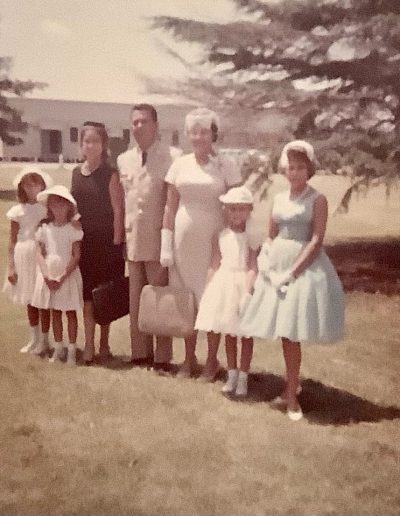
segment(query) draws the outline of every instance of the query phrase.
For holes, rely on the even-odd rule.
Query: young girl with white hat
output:
[[[258,276],[254,286],[254,293],[243,316],[241,327],[242,334],[260,338],[281,338],[286,368],[286,386],[275,402],[285,406],[290,419],[296,421],[302,418],[302,412],[297,396],[300,392],[299,375],[301,360],[300,342],[314,342],[327,343],[342,338],[344,322],[344,299],[342,285],[332,264],[322,248],[328,213],[326,197],[309,185],[308,181],[315,171],[316,161],[313,147],[306,141],[296,140],[287,144],[283,149],[279,163],[290,184],[289,190],[277,194],[274,198],[270,220],[269,239],[263,245],[258,258]]]
[[[17,196],[19,203],[11,207],[6,214],[10,222],[10,229],[8,251],[8,261],[7,276],[2,290],[12,302],[25,305],[27,309],[27,314],[31,332],[31,337],[28,343],[21,348],[22,353],[29,352],[39,354],[48,350],[48,336],[50,321],[50,313],[46,310],[40,311],[31,305],[36,275],[36,255],[35,232],[41,220],[46,217],[46,208],[41,204],[37,202],[37,194],[52,184],[51,178],[36,165],[27,165],[15,177],[13,184],[17,191]],[[40,318],[41,328],[39,325]]]
[[[48,218],[38,229],[36,233],[37,249],[37,257],[40,270],[37,275],[32,302],[33,306],[40,308],[52,309],[52,322],[55,345],[54,353],[50,361],[55,362],[60,361],[64,352],[62,314],[65,311],[68,321],[68,334],[69,342],[68,346],[67,363],[73,366],[76,362],[77,318],[77,310],[81,308],[83,302],[82,287],[82,278],[78,265],[80,257],[80,242],[83,237],[83,231],[74,227],[70,222],[76,213],[76,202],[66,187],[58,184],[38,194],[38,201],[47,206]]]
[[[244,186],[233,188],[219,198],[223,205],[226,227],[213,237],[211,259],[208,274],[208,282],[200,302],[199,309],[195,325],[195,329],[206,331],[209,346],[219,342],[221,334],[225,334],[225,342],[228,370],[228,379],[222,390],[225,393],[233,393],[239,396],[247,396],[247,381],[253,349],[253,338],[241,337],[241,344],[240,371],[237,367],[237,340],[240,335],[239,327],[241,302],[252,288],[256,273],[256,252],[251,249],[246,231],[246,223],[251,213],[253,202],[252,193]]]

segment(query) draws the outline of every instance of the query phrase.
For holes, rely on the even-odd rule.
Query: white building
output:
[[[23,120],[28,124],[27,132],[22,135],[23,144],[11,147],[0,141],[0,158],[7,160],[22,160],[59,161],[60,154],[65,161],[75,161],[80,158],[79,147],[79,130],[86,121],[104,122],[110,138],[110,148],[112,161],[129,146],[131,137],[130,130],[130,112],[133,104],[21,98],[8,98],[10,105],[21,111]],[[238,148],[270,148],[275,145],[280,136],[292,123],[292,116],[275,109],[251,110],[242,107],[225,116],[221,114],[222,126],[219,130],[218,143],[219,147]],[[161,138],[169,144],[188,150],[188,143],[183,134],[183,129],[185,116],[195,106],[164,104],[155,106],[158,113]]]
[[[110,103],[23,98],[9,98],[9,104],[20,111],[23,119],[28,125],[27,132],[22,135],[23,143],[19,145],[9,146],[0,141],[0,155],[5,160],[27,160],[58,161],[61,153],[65,161],[74,161],[80,157],[79,150],[79,130],[86,121],[104,122],[109,135],[111,156],[114,157],[125,150],[129,145],[131,136],[130,131],[130,112],[133,104]],[[158,114],[161,138],[171,144],[181,144],[184,121],[185,116],[192,106],[156,105]]]

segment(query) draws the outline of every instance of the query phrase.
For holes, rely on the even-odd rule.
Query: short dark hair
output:
[[[134,111],[146,111],[150,113],[153,121],[156,122],[158,121],[158,116],[157,111],[153,105],[146,103],[137,103],[139,104],[134,104],[131,109],[131,116]]]

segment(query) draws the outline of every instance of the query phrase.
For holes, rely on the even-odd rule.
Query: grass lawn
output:
[[[212,384],[205,385],[195,380],[183,380],[124,365],[120,357],[129,353],[128,318],[113,323],[111,334],[112,351],[119,357],[107,367],[69,367],[18,353],[28,336],[24,309],[10,303],[0,294],[0,333],[2,348],[0,367],[0,514],[220,514],[400,514],[399,474],[400,442],[399,437],[400,297],[377,294],[352,293],[346,295],[346,340],[333,347],[303,346],[302,386],[301,403],[306,417],[298,423],[291,422],[284,413],[271,407],[268,401],[277,395],[282,384],[283,362],[279,344],[267,341],[256,341],[247,402],[236,402],[221,396],[222,377]],[[5,271],[8,228],[4,213],[13,203],[8,200],[0,201],[0,275]],[[175,339],[174,362],[183,358],[183,341]],[[202,337],[198,346],[200,361],[205,358],[205,343]],[[83,333],[80,321],[79,346],[83,345]],[[222,346],[219,359],[225,363]]]

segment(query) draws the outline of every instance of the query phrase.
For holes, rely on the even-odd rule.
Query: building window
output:
[[[59,155],[58,154],[62,152],[61,131],[57,130],[50,130],[49,133],[49,147],[50,153]]]
[[[71,127],[70,130],[70,141],[74,143],[77,143],[78,141],[78,128],[76,127]]]
[[[130,142],[130,130],[128,129],[123,129],[123,141],[127,144],[131,143]]]

